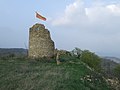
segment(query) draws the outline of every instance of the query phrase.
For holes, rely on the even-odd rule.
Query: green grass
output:
[[[83,65],[81,61],[76,59],[77,58],[69,57],[64,57],[64,63],[63,61],[60,65],[56,65],[56,63],[54,60],[53,62],[33,60],[21,59],[14,59],[4,60],[0,60],[0,90],[110,90],[104,79],[101,76],[94,72],[89,70],[85,65]],[[88,80],[88,75],[90,76],[89,79],[91,79],[91,81]]]

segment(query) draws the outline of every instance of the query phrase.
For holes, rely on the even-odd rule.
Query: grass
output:
[[[108,86],[103,78],[95,72],[94,72],[90,70],[84,65],[83,65],[81,61],[76,59],[77,58],[69,57],[62,57],[61,59],[65,61],[60,64],[61,65],[56,65],[56,62],[54,61],[51,62],[38,60],[19,59],[15,59],[13,58],[4,60],[0,60],[0,90],[110,90],[109,86]]]

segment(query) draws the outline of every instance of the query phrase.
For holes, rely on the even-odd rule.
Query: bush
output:
[[[80,61],[81,60],[85,63],[89,65],[87,66],[89,66],[95,70],[99,72],[101,71],[101,64],[100,66],[101,62],[101,58],[94,53],[93,53],[88,50],[84,50],[81,55],[80,57]]]

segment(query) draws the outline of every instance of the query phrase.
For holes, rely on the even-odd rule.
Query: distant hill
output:
[[[120,63],[120,58],[112,57],[104,57],[104,59],[108,59],[117,63]]]
[[[11,55],[18,56],[26,56],[27,54],[27,49],[19,48],[0,48],[0,57],[3,57]]]

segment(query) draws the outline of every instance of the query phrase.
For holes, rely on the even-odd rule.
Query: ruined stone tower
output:
[[[29,57],[36,58],[49,57],[53,57],[54,55],[54,51],[55,47],[54,46],[54,42],[51,40],[50,33],[46,28],[45,30],[45,26],[42,24],[38,24],[38,23],[34,25],[30,28],[29,33],[29,52],[28,53]]]

